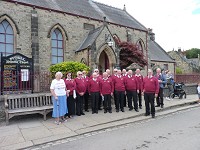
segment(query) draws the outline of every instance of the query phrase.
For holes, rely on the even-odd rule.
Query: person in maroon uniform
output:
[[[89,112],[88,107],[88,102],[89,96],[88,89],[88,85],[89,77],[87,76],[87,72],[86,71],[82,71],[83,75],[84,76],[82,76],[86,87],[86,91],[84,95],[84,108],[86,112]]]
[[[92,76],[94,77],[90,79],[88,83],[88,90],[89,94],[91,97],[91,98],[92,114],[97,113],[98,113],[98,105],[100,93],[100,81],[97,77],[97,73],[93,73]]]
[[[76,100],[76,113],[79,117],[81,115],[85,115],[83,112],[83,105],[84,95],[86,91],[86,87],[84,81],[82,77],[82,72],[80,71],[77,72],[77,77],[75,79],[76,87],[75,91],[76,89],[76,97],[77,95]]]
[[[149,103],[151,106],[151,110],[152,118],[155,118],[155,107],[154,100],[156,96],[157,98],[159,90],[159,86],[158,79],[156,77],[152,76],[153,73],[151,69],[148,69],[148,76],[145,77],[143,81],[143,90],[145,103],[146,111],[145,116],[151,115],[150,114],[150,108]]]
[[[132,70],[129,70],[127,74],[127,77],[125,79],[125,84],[126,92],[128,100],[128,103],[129,111],[133,110],[132,99],[133,99],[134,104],[134,108],[136,112],[139,112],[138,107],[137,93],[139,93],[137,79],[133,74]]]
[[[116,112],[119,112],[119,106],[121,110],[123,113],[124,111],[124,100],[125,90],[124,79],[121,74],[121,70],[118,70],[117,72],[117,76],[113,79],[114,89],[116,93]]]
[[[135,76],[137,79],[138,86],[139,90],[138,97],[139,104],[139,108],[142,109],[142,96],[143,82],[143,77],[140,73],[140,69],[136,69],[136,73]]]
[[[117,73],[118,69],[116,67],[114,70],[113,68],[113,73],[111,77],[113,83],[114,79],[115,78],[117,77]],[[116,92],[114,88],[114,93],[113,94],[114,98],[115,108],[116,110]]]
[[[122,76],[125,80],[127,76],[127,72],[126,69],[123,69],[122,72]],[[127,103],[126,93],[124,96],[124,107],[126,107]]]
[[[68,115],[67,113],[68,118],[72,118],[73,116],[74,114],[75,116],[75,100],[73,96],[73,92],[74,92],[76,86],[75,82],[72,78],[72,73],[68,72],[70,73],[65,74],[67,75],[67,78],[65,80],[65,84],[68,90],[69,90],[69,94],[67,94],[67,98],[68,96],[67,100],[68,112]]]
[[[102,80],[102,76],[99,74],[99,70],[98,69],[94,69],[94,73],[98,74],[97,75],[97,77],[99,81]],[[98,108],[100,110],[102,110],[101,105],[102,107],[102,98],[99,94]],[[91,77],[92,79],[92,76]]]
[[[103,77],[100,83],[100,93],[101,95],[104,99],[104,113],[108,113],[106,112],[112,113],[111,101],[111,97],[113,94],[114,89],[113,86],[112,79],[108,78],[108,76],[107,72],[104,72],[103,75]]]

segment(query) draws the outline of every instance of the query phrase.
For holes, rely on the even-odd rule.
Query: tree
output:
[[[63,73],[64,76],[67,72],[71,72],[73,77],[75,77],[77,72],[79,71],[83,71],[84,70],[88,72],[90,69],[89,67],[82,63],[73,61],[68,61],[70,62],[62,62],[51,66],[49,69],[52,74],[52,77],[54,77],[55,73],[59,71]]]
[[[200,56],[200,49],[196,48],[191,48],[193,49],[187,50],[185,51],[186,55],[186,56],[188,59],[193,58],[198,58],[198,53]]]
[[[181,68],[177,67],[176,68],[176,74],[182,74],[183,72]]]
[[[137,46],[132,43],[128,42],[121,42],[119,39],[115,38],[114,38],[116,42],[117,46],[118,45],[120,49],[120,67],[122,68],[126,68],[131,65],[131,64],[136,63],[140,66],[143,67],[147,65],[147,61],[144,57],[143,53],[139,50]]]

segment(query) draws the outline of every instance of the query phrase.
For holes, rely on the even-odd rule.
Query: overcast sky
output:
[[[156,42],[162,46],[167,52],[173,49],[177,50],[179,46],[183,50],[194,48],[200,48],[200,0],[111,0],[93,0],[95,1],[109,5],[118,8],[123,9],[125,3],[127,12],[130,14],[147,28],[152,28],[155,35]]]

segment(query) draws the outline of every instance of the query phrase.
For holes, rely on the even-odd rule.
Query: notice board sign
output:
[[[33,73],[33,59],[31,58],[29,58],[19,53],[15,53],[15,54],[5,57],[1,55],[1,94],[5,91],[21,90],[25,89],[25,85],[29,90],[33,88],[32,80],[33,81],[32,77],[33,75],[31,77],[30,73]]]

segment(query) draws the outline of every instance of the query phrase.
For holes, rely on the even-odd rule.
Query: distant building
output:
[[[185,55],[183,55],[183,54],[180,48],[179,47],[178,51],[173,50],[173,51],[168,52],[169,55],[174,59],[175,59],[176,63],[176,66],[180,68],[182,70],[183,74],[197,73],[200,72],[200,58],[191,59],[187,59]]]

